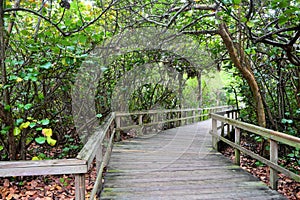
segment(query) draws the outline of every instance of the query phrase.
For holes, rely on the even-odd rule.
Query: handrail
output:
[[[120,113],[122,112],[116,112],[116,136],[118,141],[120,138],[120,131],[122,130],[135,129],[139,129],[139,132],[143,132],[144,128],[145,127],[173,122],[178,122],[178,126],[184,124],[184,125],[188,124],[188,120],[191,119],[192,124],[196,121],[200,121],[204,119],[206,117],[208,118],[210,113],[219,112],[226,112],[226,111],[234,109],[234,107],[232,106],[216,106],[218,107],[200,108],[193,108],[179,109],[157,110],[140,111],[132,112]],[[127,126],[123,126],[121,122],[122,121],[121,119],[125,117],[129,117],[132,116],[138,116],[138,124],[131,125]],[[174,118],[170,119],[160,120],[158,120],[158,115],[162,115],[170,113],[176,114]],[[155,116],[154,120],[152,122],[146,123],[143,122],[143,115],[151,115]]]
[[[217,144],[220,140],[226,143],[235,148],[235,163],[240,165],[240,151],[256,159],[270,167],[270,185],[272,189],[276,189],[277,187],[278,171],[297,181],[300,181],[300,176],[289,170],[279,165],[278,164],[278,144],[279,142],[296,148],[300,148],[300,138],[283,133],[276,131],[264,128],[250,124],[226,117],[222,116],[218,114],[211,113],[210,115],[212,119],[212,129],[210,132],[213,137],[213,145],[214,149],[217,149]],[[270,159],[267,159],[245,148],[240,145],[240,131],[243,130],[262,136],[270,141]],[[217,121],[219,121],[235,127],[235,143],[218,134],[217,128]]]

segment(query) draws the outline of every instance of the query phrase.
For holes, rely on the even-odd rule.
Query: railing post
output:
[[[212,119],[212,133],[215,134],[217,134],[217,121],[216,119]],[[213,149],[218,150],[217,143],[218,143],[217,139],[218,140],[216,136],[214,135],[212,137],[212,143]]]
[[[75,200],[81,200],[85,199],[85,174],[75,174]]]
[[[278,143],[275,141],[274,140],[270,140],[270,161],[276,164],[278,163]],[[277,190],[277,186],[278,172],[276,170],[270,167],[270,187],[275,190],[276,188]]]
[[[195,123],[195,116],[196,114],[194,109],[192,112],[193,119],[192,117],[192,123]]]
[[[224,122],[221,122],[221,136],[224,137],[225,135],[225,127]]]
[[[96,167],[97,171],[99,171],[101,164],[103,160],[102,150],[103,148],[102,144],[100,144],[96,151]]]
[[[140,134],[143,135],[143,115],[141,114],[139,115],[138,116],[138,123],[140,127]]]
[[[241,138],[240,137],[240,129],[235,127],[235,143],[238,145],[240,145]],[[235,165],[236,163],[239,167],[240,165],[240,150],[236,149],[235,150]]]
[[[230,124],[228,124],[227,127],[227,135],[230,136]],[[230,111],[227,112],[227,117],[230,118]]]
[[[121,135],[120,129],[121,125],[121,117],[120,116],[116,116],[115,120],[116,126],[116,141],[120,141]]]

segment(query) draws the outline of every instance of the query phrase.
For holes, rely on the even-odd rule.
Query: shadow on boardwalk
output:
[[[212,149],[211,144],[211,137],[208,133],[211,125],[211,120],[206,121],[180,127],[164,131],[156,135],[140,137],[118,143],[115,144],[110,161],[105,179],[104,189],[101,195],[101,199],[137,199],[141,200],[148,199],[255,199],[285,199],[283,196],[270,189],[256,178],[239,167],[234,165],[219,153]]]

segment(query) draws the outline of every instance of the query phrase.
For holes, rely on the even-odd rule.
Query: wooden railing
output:
[[[37,175],[64,175],[75,174],[75,196],[76,200],[85,200],[85,175],[91,167],[95,158],[96,165],[97,175],[93,189],[90,196],[90,200],[94,199],[95,195],[101,191],[102,187],[102,173],[105,166],[106,166],[109,159],[112,147],[114,135],[115,134],[114,123],[115,116],[113,112],[104,122],[102,126],[90,136],[88,142],[84,146],[75,159],[66,159],[48,160],[26,161],[0,161],[0,177],[32,176]]]
[[[222,112],[234,109],[232,106],[220,106],[218,107],[205,108],[181,109],[159,110],[154,110],[142,111],[127,113],[123,112],[121,113],[116,112],[116,137],[119,138],[120,136],[120,130],[137,129],[141,135],[146,127],[161,125],[168,128],[172,128],[191,123],[195,123],[195,122],[204,120],[209,118],[210,113]],[[126,125],[126,119],[130,118],[135,117],[136,121],[132,123],[132,120],[129,119],[130,125]],[[145,122],[144,119],[146,117],[151,120],[149,122]]]
[[[221,106],[221,107],[175,110],[152,110],[143,112],[123,113],[112,113],[104,121],[97,131],[96,131],[89,137],[87,142],[81,150],[76,158],[70,159],[45,160],[29,161],[0,161],[0,177],[13,177],[24,176],[47,175],[68,175],[73,174],[75,177],[75,200],[81,200],[85,199],[85,174],[87,174],[91,168],[94,160],[95,160],[97,176],[90,196],[90,200],[95,199],[95,196],[101,192],[102,186],[102,173],[109,160],[114,140],[119,140],[120,136],[120,131],[135,128],[142,130],[145,127],[154,125],[174,123],[172,127],[193,122],[200,121],[208,118],[210,113],[223,111],[233,109],[229,106]],[[138,120],[136,125],[124,126],[122,128],[122,118],[126,118],[136,116]],[[143,123],[143,117],[148,116],[151,120],[147,123]]]
[[[224,112],[219,114],[215,113],[210,114],[212,121],[212,129],[210,132],[213,138],[213,148],[217,150],[218,143],[220,140],[226,143],[235,148],[235,163],[240,166],[240,151],[263,163],[270,167],[270,187],[273,189],[277,189],[278,171],[293,179],[300,182],[300,176],[289,170],[279,165],[278,164],[278,143],[279,143],[291,146],[291,147],[300,148],[300,138],[272,130],[246,123],[228,117],[222,116]],[[267,159],[245,148],[240,145],[241,141],[241,130],[243,130],[263,137],[270,142],[270,157],[271,158]],[[221,122],[222,125],[226,124],[227,128],[231,126],[234,127],[235,142],[230,141],[224,137],[224,126],[218,126],[218,122]],[[217,130],[222,128],[221,132]],[[234,110],[230,112],[235,112]],[[236,116],[235,114],[231,116]]]

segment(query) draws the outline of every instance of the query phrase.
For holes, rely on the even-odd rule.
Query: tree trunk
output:
[[[266,127],[266,123],[264,107],[262,98],[259,87],[251,68],[251,64],[249,60],[243,52],[243,47],[235,45],[225,24],[221,23],[219,26],[219,33],[223,40],[232,61],[241,73],[249,85],[253,94],[254,102],[258,124],[258,125],[262,127]],[[242,49],[238,52],[238,48]],[[239,54],[237,53],[239,52],[241,53]]]
[[[10,105],[10,101],[8,88],[4,88],[3,91],[3,101],[4,105],[1,105],[1,117],[0,115],[2,122],[6,125],[4,126],[9,126],[10,128],[7,134],[8,140],[8,149],[9,157],[12,161],[16,159],[16,144],[14,134],[13,136],[14,123],[10,110],[5,110],[5,105],[9,105]],[[1,78],[2,84],[3,86],[7,84],[7,73],[5,63],[5,48],[6,50],[5,40],[6,36],[4,22],[4,1],[0,0],[0,58]]]

